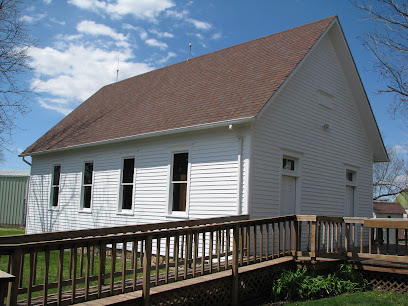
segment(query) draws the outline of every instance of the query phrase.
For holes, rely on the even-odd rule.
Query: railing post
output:
[[[346,252],[345,251],[346,255],[345,253],[347,260],[348,258],[348,254],[350,251],[350,237],[351,239],[350,235],[351,231],[350,230],[350,225],[351,227],[350,223],[346,223],[345,226],[346,224],[345,242],[345,246]]]
[[[98,298],[100,298],[101,297],[102,287],[104,284],[104,278],[106,266],[106,244],[103,242],[101,242],[99,248],[99,256],[100,258],[98,276]]]
[[[238,271],[239,259],[239,232],[240,230],[239,225],[235,225],[233,229],[233,243],[232,264],[232,305],[239,305],[239,275]]]
[[[151,305],[150,296],[150,272],[151,268],[152,250],[152,237],[153,236],[149,235],[146,237],[145,246],[145,251],[143,257],[143,287],[142,291],[143,303],[144,306],[149,306]]]
[[[316,261],[317,240],[317,229],[318,231],[317,224],[317,219],[313,221],[312,220],[311,238],[311,261]]]
[[[15,276],[15,280],[14,281],[11,285],[10,295],[8,298],[7,306],[13,306],[17,304],[18,296],[18,289],[20,282],[21,275],[20,274],[21,268],[22,254],[23,256],[22,249],[18,247],[16,248],[15,248],[11,256],[11,274]]]
[[[4,304],[4,300],[7,296],[8,286],[9,282],[14,282],[15,280],[15,276],[14,276],[2,271],[0,271],[0,305],[2,305]]]
[[[294,260],[298,259],[297,258],[298,246],[300,240],[299,233],[299,222],[298,220],[294,220],[293,223],[293,238],[292,255]]]

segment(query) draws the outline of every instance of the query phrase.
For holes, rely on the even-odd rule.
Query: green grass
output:
[[[315,305],[322,306],[359,305],[365,305],[369,306],[378,305],[408,305],[408,295],[401,294],[382,291],[366,291],[368,292],[354,293],[348,293],[341,295],[333,297],[311,301],[295,302],[286,305],[313,306]]]
[[[50,260],[48,276],[48,283],[57,282],[58,269],[59,251],[50,251]],[[37,260],[36,279],[36,284],[43,284],[44,280],[45,252],[39,252]],[[63,271],[63,279],[66,280],[70,279],[69,274],[69,264],[71,253],[69,250],[65,250],[64,254]],[[28,286],[30,259],[30,255],[26,254],[24,257],[23,288]],[[97,275],[99,267],[99,256],[94,256],[94,260],[93,271],[90,270],[90,275]],[[0,261],[0,270],[7,271],[8,261],[7,256],[1,256]],[[118,257],[115,264],[115,271],[122,271],[122,258]],[[111,270],[111,258],[109,255],[106,259],[105,270],[108,274]],[[80,251],[78,248],[77,261],[77,278],[80,278]],[[86,263],[86,252],[83,259],[83,277],[85,277]],[[32,297],[42,296],[42,291],[33,292]],[[127,258],[126,263],[126,268],[130,269],[131,265],[131,261]],[[48,294],[56,293],[58,288],[49,289]],[[67,291],[71,290],[71,286],[63,286],[63,291]],[[20,294],[18,299],[21,300],[26,298],[26,294]],[[76,288],[82,288],[86,285],[83,283],[78,283]],[[97,281],[90,281],[90,287],[97,285]],[[121,276],[115,277],[115,281],[121,280]],[[109,284],[110,280],[106,279],[104,284]],[[126,279],[132,278],[132,275],[127,275]],[[138,273],[138,277],[140,277],[142,273]],[[121,254],[119,250],[117,254]],[[89,269],[91,270],[91,264]]]
[[[0,227],[0,236],[14,235],[18,235],[25,234],[25,228],[23,227]]]

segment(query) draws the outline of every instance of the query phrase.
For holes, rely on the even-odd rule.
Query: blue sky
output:
[[[37,46],[30,51],[35,74],[26,77],[36,88],[38,95],[31,104],[31,112],[15,121],[20,128],[14,131],[13,142],[9,147],[11,152],[5,152],[5,161],[0,165],[0,169],[30,169],[17,155],[51,128],[73,109],[104,85],[115,82],[117,68],[119,80],[185,60],[189,57],[189,43],[192,42],[192,56],[197,56],[333,15],[338,15],[370,101],[378,124],[386,145],[402,150],[408,141],[407,129],[401,120],[394,120],[388,109],[394,97],[375,93],[382,81],[377,73],[371,72],[372,58],[357,39],[370,29],[371,25],[364,17],[348,0],[340,1],[331,0],[239,1],[115,0],[38,0],[26,2],[22,17],[30,29]]]

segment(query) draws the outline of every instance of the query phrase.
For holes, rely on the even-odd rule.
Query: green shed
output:
[[[30,171],[26,170],[0,170],[0,226],[25,226],[26,214],[26,199],[28,184],[30,176]]]

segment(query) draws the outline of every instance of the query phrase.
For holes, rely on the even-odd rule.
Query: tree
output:
[[[401,193],[408,191],[407,187],[408,181],[408,162],[406,156],[401,154],[396,153],[396,151],[392,149],[387,149],[390,161],[391,162],[386,162],[378,163],[374,164],[373,169],[373,199],[374,201],[386,199],[391,196],[395,196]]]
[[[379,92],[390,93],[394,95],[394,102],[391,107],[395,115],[408,118],[408,14],[408,0],[353,0],[354,5],[363,11],[373,23],[373,30],[362,38],[363,45],[371,52],[375,59],[374,70],[380,73],[386,84]]]
[[[15,121],[17,115],[26,113],[29,109],[28,102],[33,95],[33,91],[28,84],[24,81],[24,77],[31,73],[30,58],[28,51],[32,44],[28,31],[21,17],[21,12],[22,4],[21,0],[0,0],[0,150],[5,148],[5,146],[11,139],[12,131],[16,128]]]

